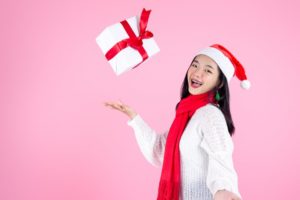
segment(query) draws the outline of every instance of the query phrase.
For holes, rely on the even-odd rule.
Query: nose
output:
[[[204,74],[202,69],[201,68],[197,68],[194,72],[193,75],[199,78],[202,78],[203,74]]]

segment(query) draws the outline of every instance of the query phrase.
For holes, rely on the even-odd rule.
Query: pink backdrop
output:
[[[180,3],[174,1],[118,0],[102,1],[88,0],[36,1],[19,1],[12,0],[0,2],[1,39],[0,52],[0,90],[1,94],[0,107],[0,200],[64,200],[135,199],[152,200],[156,197],[160,171],[145,160],[137,145],[133,131],[127,124],[127,117],[102,105],[103,101],[120,99],[135,108],[151,126],[160,133],[168,128],[174,117],[174,108],[179,98],[179,89],[188,65],[198,50],[213,43],[220,43],[229,48],[239,59],[245,67],[249,79],[252,83],[251,91],[246,91],[239,87],[239,81],[234,77],[230,83],[232,116],[236,127],[234,161],[239,177],[240,192],[245,199],[295,199],[298,195],[298,188],[300,180],[299,142],[300,138],[296,120],[299,114],[299,90],[296,86],[299,79],[299,67],[300,59],[298,46],[300,41],[299,11],[300,4],[296,1],[201,1],[197,0]],[[95,41],[96,37],[106,26],[140,13],[143,7],[152,10],[148,27],[154,34],[161,52],[136,69],[118,77],[114,74]]]

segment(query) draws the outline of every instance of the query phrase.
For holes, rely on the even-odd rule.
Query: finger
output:
[[[119,105],[120,108],[123,112],[126,111],[126,107],[122,105]]]
[[[116,109],[121,110],[121,106],[120,105],[115,103],[116,104],[111,105]]]
[[[120,110],[120,107],[115,103],[107,103],[106,106],[111,107],[109,108]]]
[[[113,107],[114,105],[114,103],[110,102],[105,102],[104,105],[109,107]]]
[[[121,99],[118,99],[118,102],[117,102],[121,109],[125,110],[126,108],[126,106]]]
[[[105,105],[111,109],[116,109],[115,106],[111,105]]]
[[[132,108],[123,102],[124,101],[119,100],[120,106],[121,104],[123,108],[124,107],[125,110],[130,110]]]
[[[115,109],[119,109],[117,110],[124,112],[126,111],[126,107],[122,106],[124,105],[118,104],[113,105],[117,108]]]
[[[103,106],[110,107],[111,105],[111,103],[107,102],[102,103],[105,105]]]
[[[104,105],[107,106],[111,106],[115,103],[111,102],[104,102]]]
[[[111,108],[119,111],[125,113],[127,112],[127,107],[120,102],[106,102],[106,103],[105,105]]]
[[[119,105],[123,105],[123,103],[119,98],[117,102]]]

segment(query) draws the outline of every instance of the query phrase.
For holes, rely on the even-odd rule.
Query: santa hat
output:
[[[202,54],[207,56],[214,60],[218,65],[221,70],[224,74],[227,79],[228,83],[235,74],[237,77],[241,82],[241,87],[244,89],[249,89],[251,85],[249,79],[248,81],[244,69],[240,62],[229,52],[226,48],[219,44],[214,44],[201,50],[198,54]]]

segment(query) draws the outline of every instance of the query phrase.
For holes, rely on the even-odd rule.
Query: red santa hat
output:
[[[201,50],[198,54],[202,54],[208,56],[216,62],[221,70],[224,74],[228,82],[228,83],[235,74],[237,77],[241,82],[241,87],[244,89],[249,89],[251,85],[249,80],[247,80],[247,79],[244,68],[241,64],[226,48],[219,44],[215,44]]]

